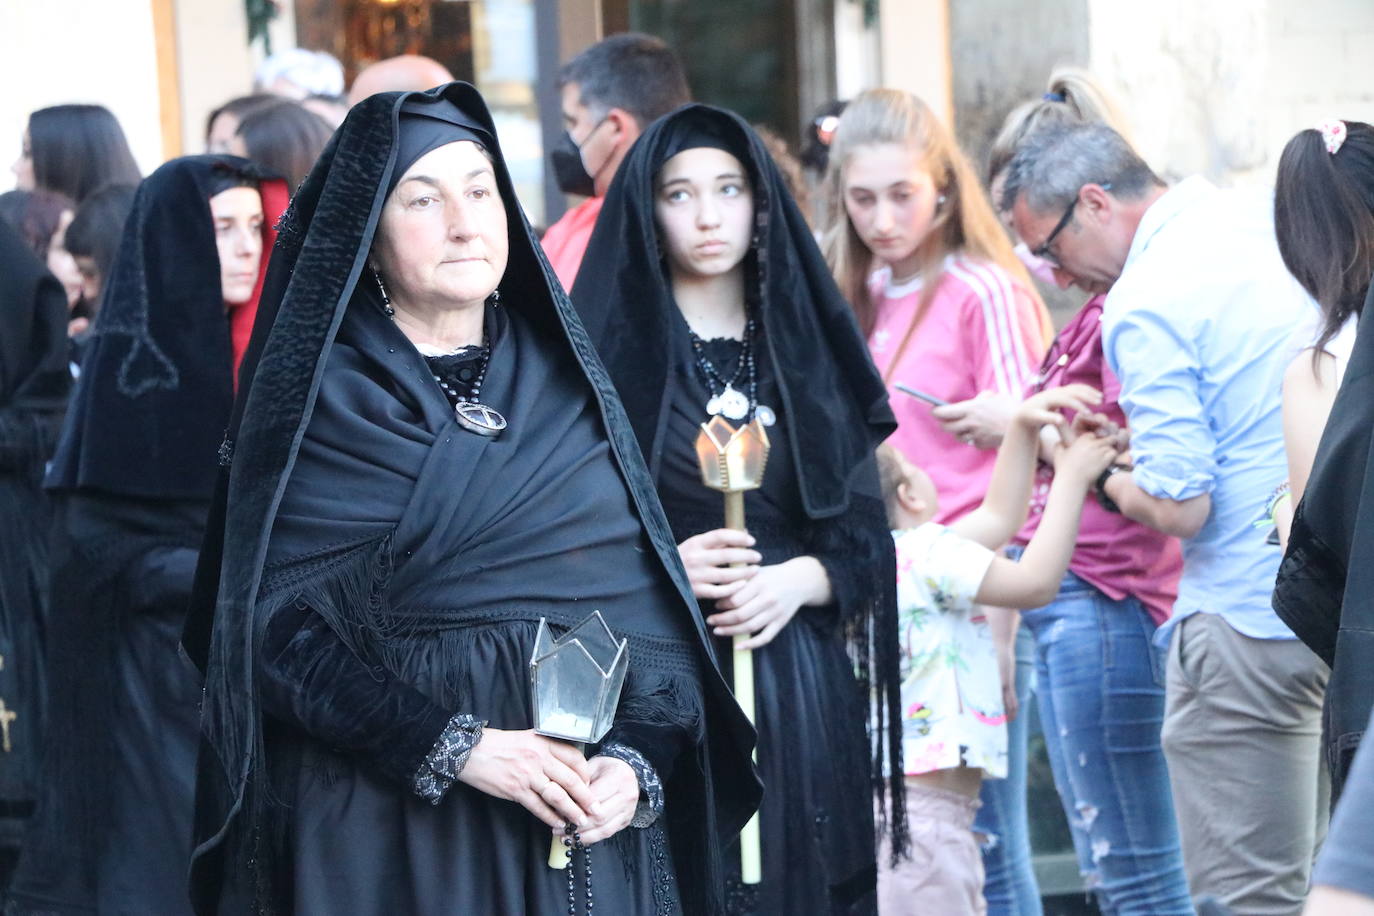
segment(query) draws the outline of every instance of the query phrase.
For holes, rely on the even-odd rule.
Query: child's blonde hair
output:
[[[869,294],[868,280],[876,266],[875,257],[856,232],[844,204],[844,173],[854,153],[865,145],[896,144],[917,152],[944,201],[937,209],[930,231],[919,248],[923,288],[914,326],[919,324],[939,285],[943,261],[949,254],[964,254],[995,264],[1011,275],[1038,303],[1038,296],[984,192],[969,161],[948,130],[925,103],[911,93],[890,89],[873,89],[857,95],[844,110],[832,142],[824,192],[827,198],[830,223],[823,232],[822,245],[829,265],[842,292],[851,303],[866,337],[876,324],[876,307]]]
[[[891,443],[884,443],[877,448],[875,454],[879,475],[882,498],[888,514],[889,524],[895,524],[894,508],[897,503],[899,488],[906,478],[906,469],[903,458],[896,448]]]
[[[1132,145],[1129,127],[1121,107],[1109,91],[1089,71],[1074,67],[1058,67],[1051,74],[1043,98],[1020,104],[1008,114],[990,149],[987,176],[989,185],[993,184],[1010,162],[1023,139],[1040,127],[1073,123],[1102,123],[1113,129]]]

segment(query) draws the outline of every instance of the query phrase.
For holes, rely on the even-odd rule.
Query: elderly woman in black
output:
[[[897,731],[881,725],[899,720],[894,548],[880,498],[873,450],[894,427],[885,392],[853,319],[776,167],[753,130],[734,113],[694,104],[655,121],[631,151],[609,192],[572,295],[619,391],[654,478],[707,626],[723,659],[735,647],[753,649],[763,798],[760,816],[762,883],[731,883],[730,908],[735,913],[861,914],[875,909],[874,794],[887,784],[894,848],[903,847],[902,769]],[[736,425],[756,418],[767,426],[772,448],[761,488],[745,494],[748,534],[723,528],[721,495],[703,487],[694,446],[701,423],[717,413]],[[864,745],[870,686],[879,716],[871,747]],[[729,863],[739,877],[739,853]]]
[[[201,567],[187,647],[208,669],[192,893],[200,912],[552,914],[556,912],[705,913],[718,909],[720,840],[740,828],[758,796],[748,757],[753,737],[715,668],[674,548],[617,398],[516,202],[490,116],[471,86],[452,84],[429,92],[375,95],[354,108],[284,217],[222,462],[227,468]],[[614,725],[601,743],[585,751],[535,733],[528,667],[540,618],[565,628],[594,610],[628,643],[629,670]],[[550,841],[571,823],[581,842],[570,874],[547,866]]]

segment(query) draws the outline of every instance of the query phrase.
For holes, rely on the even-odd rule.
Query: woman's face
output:
[[[935,219],[940,191],[918,153],[901,144],[861,145],[850,155],[843,170],[842,187],[845,207],[855,231],[877,259],[890,266],[898,276],[907,277],[919,267],[918,252],[929,234]]]
[[[749,250],[753,233],[754,204],[745,169],[736,157],[720,149],[701,147],[682,151],[667,161],[660,171],[655,196],[655,217],[672,273],[700,277],[716,276],[727,273],[739,265]]]
[[[243,304],[251,300],[258,278],[263,246],[263,228],[264,218],[261,197],[257,189],[252,187],[233,187],[211,197],[209,202],[214,225],[220,265],[223,302],[230,306]]]
[[[81,296],[88,303],[95,303],[99,298],[102,287],[102,279],[99,268],[94,258],[89,256],[74,256],[75,263],[82,280],[82,287]]]
[[[36,183],[34,176],[31,146],[29,133],[26,129],[23,135],[20,156],[12,165],[12,170],[16,177],[16,188],[25,191],[31,191],[35,189]]]
[[[231,145],[240,124],[238,117],[228,112],[222,112],[212,121],[206,144],[206,152],[212,154],[223,154],[232,152]]]
[[[47,268],[62,285],[66,294],[69,309],[74,308],[81,299],[83,287],[82,277],[75,260],[65,247],[65,234],[72,221],[74,215],[73,211],[67,210],[61,214],[57,229],[50,242],[47,257]]]
[[[472,141],[457,141],[437,148],[423,155],[406,171],[384,205],[372,253],[373,266],[382,277],[393,302],[428,311],[482,304],[497,287],[506,268],[509,250],[508,226],[505,207],[497,188],[493,166],[481,149]]]

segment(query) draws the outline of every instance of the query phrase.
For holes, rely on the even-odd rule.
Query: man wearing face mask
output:
[[[570,290],[593,231],[604,197],[624,157],[647,125],[691,100],[686,78],[673,51],[659,38],[637,33],[623,33],[606,38],[582,51],[562,68],[558,79],[565,132],[549,155],[554,177],[562,193],[588,197],[547,229],[541,243],[563,287]]]

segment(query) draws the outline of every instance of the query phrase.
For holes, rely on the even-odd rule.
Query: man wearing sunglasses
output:
[[[1274,614],[1269,604],[1280,555],[1256,526],[1269,496],[1288,477],[1281,433],[1279,387],[1290,353],[1288,339],[1310,305],[1280,260],[1268,198],[1218,190],[1198,176],[1167,187],[1118,134],[1101,124],[1048,127],[1026,138],[1007,170],[1003,200],[1018,233],[1034,253],[1050,262],[1060,285],[1107,293],[1102,316],[1104,357],[1120,380],[1134,466],[1116,466],[1097,481],[1097,497],[1104,507],[1183,539],[1184,570],[1172,616],[1157,630],[1157,644],[1168,652],[1165,714],[1162,735],[1192,894],[1215,895],[1240,914],[1298,914],[1303,902],[1314,846],[1323,832],[1325,805],[1319,761],[1320,712],[1327,669]]]

